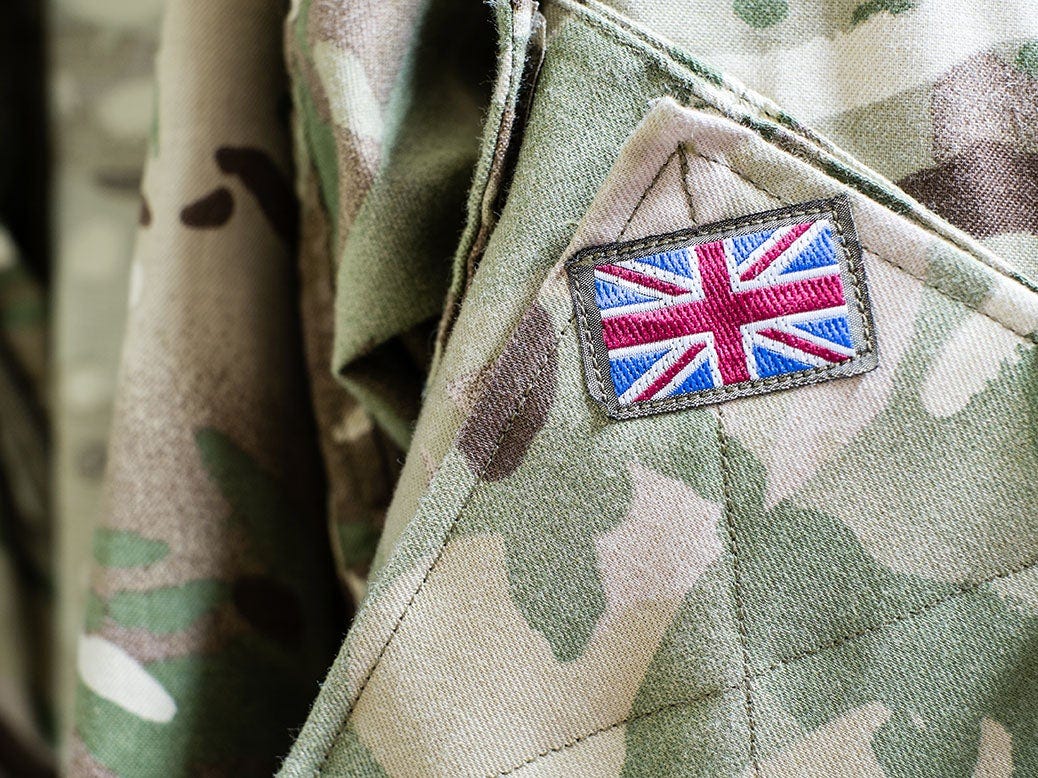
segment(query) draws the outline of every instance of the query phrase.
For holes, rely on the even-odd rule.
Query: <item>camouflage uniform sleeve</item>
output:
[[[142,224],[130,275],[128,321],[119,377],[102,520],[91,543],[94,558],[85,629],[77,650],[78,691],[70,775],[270,774],[288,745],[290,730],[302,722],[315,684],[327,664],[343,619],[324,527],[324,491],[299,330],[295,195],[293,191],[281,31],[286,8],[278,0],[210,2],[174,0],[168,4],[157,70],[157,121],[143,187]]]

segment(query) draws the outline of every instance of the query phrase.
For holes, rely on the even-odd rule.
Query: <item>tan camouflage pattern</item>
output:
[[[412,776],[1005,776],[1038,773],[1035,563],[1038,559],[1035,414],[1038,214],[1033,182],[1038,23],[1027,2],[943,0],[729,0],[691,5],[667,0],[497,2],[489,9],[435,0],[208,4],[169,0],[159,67],[157,140],[147,173],[101,528],[96,532],[86,629],[78,647],[78,693],[72,775],[263,774],[285,775]],[[644,237],[833,195],[847,195],[864,252],[881,364],[868,375],[620,423],[604,417],[586,389],[564,261],[585,246]],[[356,599],[363,601],[305,722],[305,710]]]
[[[738,0],[730,6],[628,2],[620,10],[569,0],[545,5],[546,49],[514,178],[477,265],[457,254],[465,294],[432,377],[384,533],[369,593],[282,775],[1010,775],[1035,771],[1032,642],[1038,627],[1025,603],[1038,548],[1034,528],[1033,370],[1038,294],[1014,245],[1034,240],[1026,149],[1029,65],[1032,16],[1016,6],[976,10],[956,3],[822,3]],[[873,300],[881,367],[868,375],[695,410],[619,422],[605,420],[587,394],[563,261],[584,246],[648,236],[841,193],[850,194]],[[942,10],[974,30],[936,48],[920,36]],[[894,65],[864,79],[853,63],[871,64],[891,40],[905,45]],[[984,101],[973,97],[989,75],[1005,85]],[[506,32],[530,8],[516,2]]]
[[[157,0],[88,2],[84,0],[57,0],[49,4],[50,96],[55,146],[53,219],[55,243],[55,283],[53,293],[53,416],[54,461],[52,487],[57,572],[56,723],[58,747],[63,750],[71,730],[76,686],[76,648],[84,619],[91,560],[92,532],[100,514],[102,484],[125,319],[130,263],[140,215],[140,181],[155,112],[153,62],[162,3]]]
[[[77,646],[78,694],[69,775],[260,775],[272,772],[298,726],[343,622],[323,518],[323,487],[306,386],[293,257],[298,223],[291,177],[286,81],[279,53],[285,8],[278,2],[205,3],[186,0],[168,3],[157,69],[157,125],[143,186],[142,224],[130,274],[129,310],[110,447],[104,508],[91,545],[95,568],[90,581],[85,629]]]

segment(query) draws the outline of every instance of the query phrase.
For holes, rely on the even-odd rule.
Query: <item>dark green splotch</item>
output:
[[[729,446],[728,473],[731,499],[729,507],[739,542],[742,583],[749,651],[755,667],[760,669],[781,658],[865,628],[928,603],[951,590],[950,586],[926,583],[911,576],[896,574],[875,561],[850,529],[834,517],[784,501],[770,509],[765,507],[765,471],[759,460],[732,440]]]
[[[1038,77],[1038,40],[1025,43],[1018,51],[1014,61],[1016,66],[1024,72],[1032,76]]]
[[[990,291],[992,282],[988,274],[963,260],[963,255],[950,249],[944,250],[936,248],[930,252],[927,274],[927,283],[956,300],[960,301],[975,309],[983,303]]]
[[[125,627],[146,629],[157,634],[167,634],[184,630],[228,600],[230,590],[226,583],[213,580],[195,580],[182,585],[141,591],[121,591],[111,596],[106,603],[107,614],[117,623]]]
[[[937,418],[927,409],[920,392],[938,355],[969,312],[928,289],[914,323],[916,337],[895,372],[893,393],[880,413],[794,496],[797,504],[830,513],[857,527],[867,523],[874,554],[904,570],[939,580],[976,580],[1002,569],[1025,563],[1038,556],[1033,517],[1038,500],[1038,453],[1032,433],[1035,389],[1038,384],[1038,355],[1021,343],[1016,354],[1008,353],[999,371],[957,411]]]
[[[264,572],[245,577],[251,582],[237,585],[239,611],[258,632],[284,646],[306,648],[308,661],[319,663],[327,647],[321,642],[331,635],[324,631],[338,619],[338,612],[328,601],[336,593],[328,576],[333,570],[323,521],[290,497],[281,480],[264,469],[228,435],[214,428],[196,429],[196,443],[203,466],[231,509],[227,519],[243,528],[247,543],[247,553]],[[258,585],[276,597],[282,607],[280,614],[259,614],[254,597]]]
[[[210,477],[232,509],[232,518],[243,526],[257,555],[267,564],[276,564],[277,560],[292,557],[284,554],[286,541],[289,549],[298,545],[298,538],[293,538],[294,519],[300,512],[286,497],[279,482],[262,468],[227,435],[213,428],[202,428],[196,431],[196,443],[203,465]]]
[[[388,775],[368,748],[363,742],[352,725],[347,725],[329,752],[324,766],[327,773],[331,775],[348,775],[365,776],[365,778],[388,778]]]
[[[856,7],[852,15],[852,25],[858,25],[878,13],[884,12],[896,15],[915,9],[918,5],[918,0],[867,0]]]
[[[789,8],[788,0],[733,0],[733,12],[747,24],[756,29],[764,29],[776,25],[785,19],[788,14]]]
[[[626,732],[626,756],[622,776],[629,778],[667,775],[698,776],[735,775],[744,764],[748,750],[748,728],[741,683],[742,667],[738,630],[731,604],[730,568],[727,558],[713,566],[686,598],[675,617],[649,667],[634,702]]]
[[[509,585],[514,600],[531,627],[543,633],[559,661],[572,661],[581,654],[607,604],[599,573],[594,537],[619,525],[631,500],[630,478],[623,464],[601,461],[573,462],[580,469],[563,483],[557,482],[558,465],[531,453],[514,474],[485,488],[478,486],[470,514],[459,523],[458,532],[489,531],[504,535]]]
[[[167,724],[143,720],[80,685],[77,696],[76,730],[93,756],[119,775],[187,776],[205,774],[243,775],[272,775],[277,769],[278,755],[286,752],[292,740],[292,727],[298,726],[305,716],[315,679],[294,657],[272,648],[265,642],[245,635],[229,644],[217,654],[174,658],[144,664],[146,669],[173,697],[177,706],[176,715]]]
[[[170,551],[168,544],[164,541],[146,538],[137,532],[102,528],[97,528],[93,534],[93,551],[95,559],[101,567],[125,568],[146,566],[157,562],[167,557]]]
[[[857,707],[878,701],[892,711],[891,716],[874,736],[873,749],[886,774],[892,778],[914,778],[922,775],[971,776],[977,764],[981,720],[986,717],[1004,726],[1011,735],[1014,775],[1038,775],[1038,621],[1010,608],[998,597],[986,591],[973,591],[879,631],[865,635],[834,649],[791,663],[760,683],[810,731]]]
[[[805,732],[817,729],[855,708],[879,702],[893,712],[872,743],[878,759],[890,777],[971,775],[977,762],[981,720],[986,717],[1003,725],[1012,736],[1015,774],[1028,775],[1038,772],[1038,619],[1009,606],[985,585],[963,588],[889,570],[874,560],[853,534],[836,518],[784,502],[769,510],[763,504],[764,470],[751,454],[733,444],[730,461],[732,513],[739,539],[743,602],[750,659],[758,759],[765,760],[789,744],[789,733],[773,725],[794,716]],[[723,574],[705,578],[679,611],[641,685],[627,728],[625,775],[736,775],[748,763],[748,733],[732,593]]]

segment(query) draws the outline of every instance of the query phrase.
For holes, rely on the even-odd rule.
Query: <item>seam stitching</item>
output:
[[[586,354],[590,356],[589,361],[593,368],[599,398],[603,403],[606,398],[606,387],[599,360],[595,354],[595,346],[593,342],[593,337],[588,317],[587,307],[585,303],[587,292],[580,279],[575,278],[574,282],[578,289],[577,299],[580,322],[581,337]]]
[[[716,407],[717,438],[719,453],[719,463],[722,486],[724,517],[732,561],[732,587],[740,644],[743,677],[741,682],[748,727],[748,751],[754,777],[759,775],[759,766],[754,705],[753,701],[748,631],[745,604],[742,592],[742,571],[737,532],[734,513],[734,499],[731,487],[731,456],[729,440],[724,428],[722,408]]]
[[[836,217],[835,210],[832,223],[836,232],[838,241],[842,246],[852,284],[856,306],[865,344],[865,352],[872,352],[874,348],[870,311],[866,309],[864,292],[861,280],[863,274],[857,266],[858,252],[852,252],[849,247],[843,221]],[[855,237],[856,246],[863,251],[866,250],[859,238]]]
[[[512,411],[506,425],[500,434],[486,463],[480,470],[460,507],[448,524],[437,552],[419,584],[403,607],[381,648],[376,655],[359,686],[352,702],[348,707],[336,732],[318,768],[318,775],[322,772],[336,743],[341,737],[371,678],[413,604],[441,559],[454,528],[470,501],[483,476],[493,463],[504,441],[536,385],[539,378],[576,318],[572,313],[561,329]],[[635,212],[641,204],[673,155],[663,162],[658,174],[653,179],[635,206]]]
[[[685,194],[686,204],[689,211],[689,221],[690,225],[696,225],[695,207],[688,183],[689,172],[688,151],[686,142],[679,145],[680,154],[679,159],[682,187]]]
[[[620,241],[626,231],[649,194],[662,176],[667,167],[679,152],[677,146],[674,151],[665,159],[636,203],[620,230],[615,240]]]
[[[983,316],[1002,328],[1025,340],[1033,342],[1035,338],[1029,333],[1024,333],[1014,329],[977,306],[966,301],[937,286],[933,282],[918,274],[911,271],[888,256],[879,253],[863,242],[859,240],[861,248],[876,258],[914,278],[925,286]],[[766,188],[742,172],[720,159],[705,155],[696,151],[694,156],[719,166],[731,172],[762,193],[783,204],[790,205],[792,201]],[[991,271],[991,267],[984,263],[980,263],[986,270]]]
[[[318,775],[322,773],[336,744],[349,724],[352,715],[373,675],[407,614],[440,560],[456,524],[472,497],[483,475],[493,462],[503,442],[529,397],[536,383],[551,357],[558,349],[560,342],[576,319],[575,313],[571,315],[559,332],[554,342],[547,352],[541,364],[515,406],[504,429],[498,438],[490,457],[476,478],[465,499],[449,523],[447,527],[437,553],[418,586],[405,604],[383,644],[373,660],[359,686],[322,758],[317,770]],[[986,313],[938,288],[885,257],[862,245],[869,253],[895,267],[946,297],[952,299],[984,316],[1008,331],[1013,332],[1025,340],[1033,340],[1028,336],[1022,335]],[[851,639],[894,624],[925,609],[910,611],[899,619],[880,624],[861,632],[835,639],[827,648],[834,648]],[[725,167],[744,179],[761,192],[785,203],[784,199],[766,190],[740,172],[723,163],[700,154],[697,151],[696,156]],[[987,579],[976,584],[973,588],[1001,577],[1007,576],[1038,564],[1038,559],[1027,565]],[[668,162],[674,157],[673,153],[662,165],[656,176],[642,195],[635,209],[641,205]],[[660,243],[659,239],[649,239],[627,247],[628,250],[635,247],[649,248]],[[807,656],[827,649],[824,645],[800,656]],[[779,660],[772,669],[800,657],[795,657],[791,659]],[[965,593],[971,589],[960,589],[958,593]],[[935,607],[944,601],[939,601],[928,607]],[[723,686],[713,693],[717,693],[724,690]],[[945,599],[952,599],[954,592]],[[627,223],[633,219],[633,211]],[[580,740],[590,736],[585,734]],[[618,722],[614,727],[625,722]],[[686,704],[687,701],[675,704]]]
[[[840,647],[859,638],[884,631],[979,590],[982,586],[1020,574],[1038,566],[1038,555],[1015,566],[978,580],[958,584],[951,592],[920,604],[900,614],[891,617],[876,624],[830,640],[809,650],[782,657],[762,668],[751,672],[750,679],[763,678],[786,666]],[[572,747],[585,740],[625,725],[671,709],[693,705],[718,695],[740,690],[742,682],[723,684],[689,699],[673,701],[652,710],[630,716],[545,750],[521,763],[494,774],[492,778],[510,774],[542,758]]]

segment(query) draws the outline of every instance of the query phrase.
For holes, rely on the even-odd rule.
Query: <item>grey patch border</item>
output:
[[[862,374],[878,367],[878,352],[861,247],[852,217],[850,201],[844,194],[830,199],[815,200],[634,241],[619,242],[583,249],[565,262],[581,339],[581,349],[587,386],[591,395],[612,419],[626,419],[691,408]],[[603,338],[600,311],[594,303],[593,270],[599,265],[643,257],[655,253],[748,234],[763,227],[782,227],[796,222],[808,216],[825,216],[831,219],[837,232],[837,251],[849,314],[849,322],[856,355],[846,362],[704,390],[678,396],[621,405],[611,378],[608,355]]]

